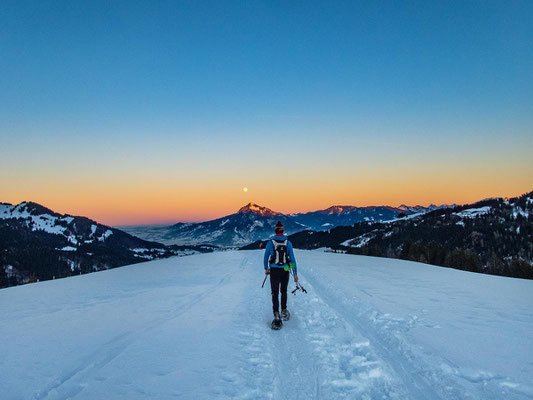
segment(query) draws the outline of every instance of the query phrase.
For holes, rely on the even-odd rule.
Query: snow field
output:
[[[328,304],[343,315],[356,330],[367,336],[379,357],[387,362],[409,388],[409,398],[478,399],[518,399],[533,398],[533,310],[533,281],[484,275],[399,260],[357,256],[338,254],[319,254],[309,257],[309,252],[299,252],[301,264],[308,265],[304,276],[315,285],[315,290],[328,300]],[[325,274],[328,263],[331,270]]]
[[[533,281],[474,274],[404,261],[296,250],[301,282],[309,294],[289,295],[288,307],[292,315],[279,332],[270,330],[272,315],[269,280],[261,290],[263,276],[262,251],[223,252],[154,261],[96,273],[0,290],[0,355],[0,368],[3,384],[2,398],[9,399],[340,399],[522,399],[533,398],[532,328]]]

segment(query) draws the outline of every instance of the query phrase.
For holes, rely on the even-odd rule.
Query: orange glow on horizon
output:
[[[351,194],[347,188],[340,190],[309,190],[298,195],[290,195],[278,196],[265,190],[257,194],[243,193],[241,187],[239,195],[227,192],[215,194],[189,192],[187,196],[171,193],[148,193],[134,190],[109,194],[105,197],[91,196],[72,197],[56,196],[42,196],[31,198],[27,196],[9,201],[14,204],[24,201],[34,201],[59,213],[84,216],[110,226],[154,224],[171,224],[179,222],[200,222],[223,217],[237,212],[239,208],[250,202],[255,203],[285,214],[314,211],[327,208],[333,205],[346,205],[362,207],[383,205],[396,207],[402,204],[427,206],[431,204],[469,204],[491,197],[512,197],[520,195],[533,189],[529,188],[500,191],[489,190],[483,191],[470,187],[465,183],[462,191],[454,193],[427,189],[422,186],[416,190],[402,190],[396,186],[396,194],[388,187],[381,190],[368,191],[351,187]]]
[[[84,216],[111,226],[206,221],[234,213],[245,204],[252,202],[282,213],[308,212],[327,208],[333,205],[371,206],[388,205],[468,204],[490,197],[513,197],[533,190],[530,178],[533,174],[533,165],[529,160],[482,162],[444,164],[422,160],[395,159],[392,153],[389,164],[382,158],[376,157],[373,163],[365,160],[357,164],[345,159],[342,163],[302,164],[273,166],[259,161],[252,163],[256,168],[243,168],[239,165],[206,168],[202,160],[190,166],[190,170],[141,164],[135,171],[121,164],[119,169],[114,164],[72,171],[51,164],[39,174],[19,169],[2,179],[0,187],[0,201],[15,203],[23,201],[35,201],[57,212]],[[283,187],[280,187],[279,176],[283,176]]]

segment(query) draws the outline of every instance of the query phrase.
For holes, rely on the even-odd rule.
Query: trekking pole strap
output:
[[[298,281],[296,284],[296,289],[295,289],[290,293],[295,294],[296,290],[301,290],[302,292],[307,293],[307,291]],[[294,273],[292,268],[290,268],[290,272],[293,277],[294,277]]]
[[[302,285],[297,282],[296,285],[296,287],[291,293],[295,295],[298,290],[302,291],[303,293],[307,293],[307,291]]]
[[[302,290],[302,292],[307,293],[306,289],[300,284],[298,283],[300,290]]]

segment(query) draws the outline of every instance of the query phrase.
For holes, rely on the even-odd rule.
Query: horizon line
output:
[[[73,214],[69,212],[63,212],[57,211],[45,204],[34,201],[29,201],[25,200],[15,203],[0,201],[0,204],[15,206],[25,203],[34,203],[49,209],[54,212],[64,215],[83,217],[87,218],[99,223],[112,227],[156,226],[162,226],[173,225],[179,223],[199,223],[211,221],[232,215],[237,214],[240,209],[248,205],[252,204],[286,216],[297,214],[303,214],[312,212],[323,211],[333,207],[347,207],[364,208],[383,207],[398,208],[402,206],[413,207],[427,207],[432,206],[443,207],[460,206],[477,203],[482,201],[494,199],[507,199],[515,197],[519,197],[525,194],[531,193],[533,190],[524,191],[517,195],[511,196],[491,196],[470,202],[452,202],[451,204],[434,202],[428,202],[427,206],[424,202],[413,205],[409,205],[403,201],[397,206],[393,206],[385,204],[360,206],[348,204],[349,205],[334,204],[325,208],[318,208],[293,212],[280,212],[252,201],[247,202],[244,206],[239,207],[236,211],[229,214],[225,213],[219,216],[211,217],[205,217],[190,219],[186,218],[182,220],[178,217],[174,219],[167,218],[158,220],[154,220],[154,222],[122,223],[116,223],[110,224],[106,222],[100,222],[103,218],[94,217],[78,214]]]

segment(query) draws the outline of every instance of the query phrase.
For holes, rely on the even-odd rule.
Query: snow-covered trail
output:
[[[0,290],[0,375],[3,385],[2,398],[11,399],[337,399],[520,399],[533,398],[533,312],[533,281],[478,275],[402,261],[301,251],[296,253],[302,282],[309,294],[288,295],[292,317],[279,332],[270,330],[272,314],[268,279],[262,290],[262,251],[213,253],[157,261],[71,278]]]
[[[394,383],[386,371],[387,367],[374,355],[368,340],[360,335],[314,291],[314,287],[302,278],[302,283],[308,287],[308,294],[299,293],[293,296],[289,294],[289,309],[294,310],[291,320],[286,322],[281,331],[273,331],[269,329],[272,318],[272,312],[269,289],[266,284],[262,292],[258,293],[257,284],[247,287],[249,300],[246,314],[255,318],[243,318],[237,323],[244,347],[242,353],[243,359],[242,370],[248,370],[249,375],[242,376],[239,387],[256,376],[261,376],[260,381],[255,383],[253,393],[231,393],[232,398],[318,399],[351,398],[384,398],[406,398],[406,391]],[[250,278],[257,281],[257,275],[254,271]]]

